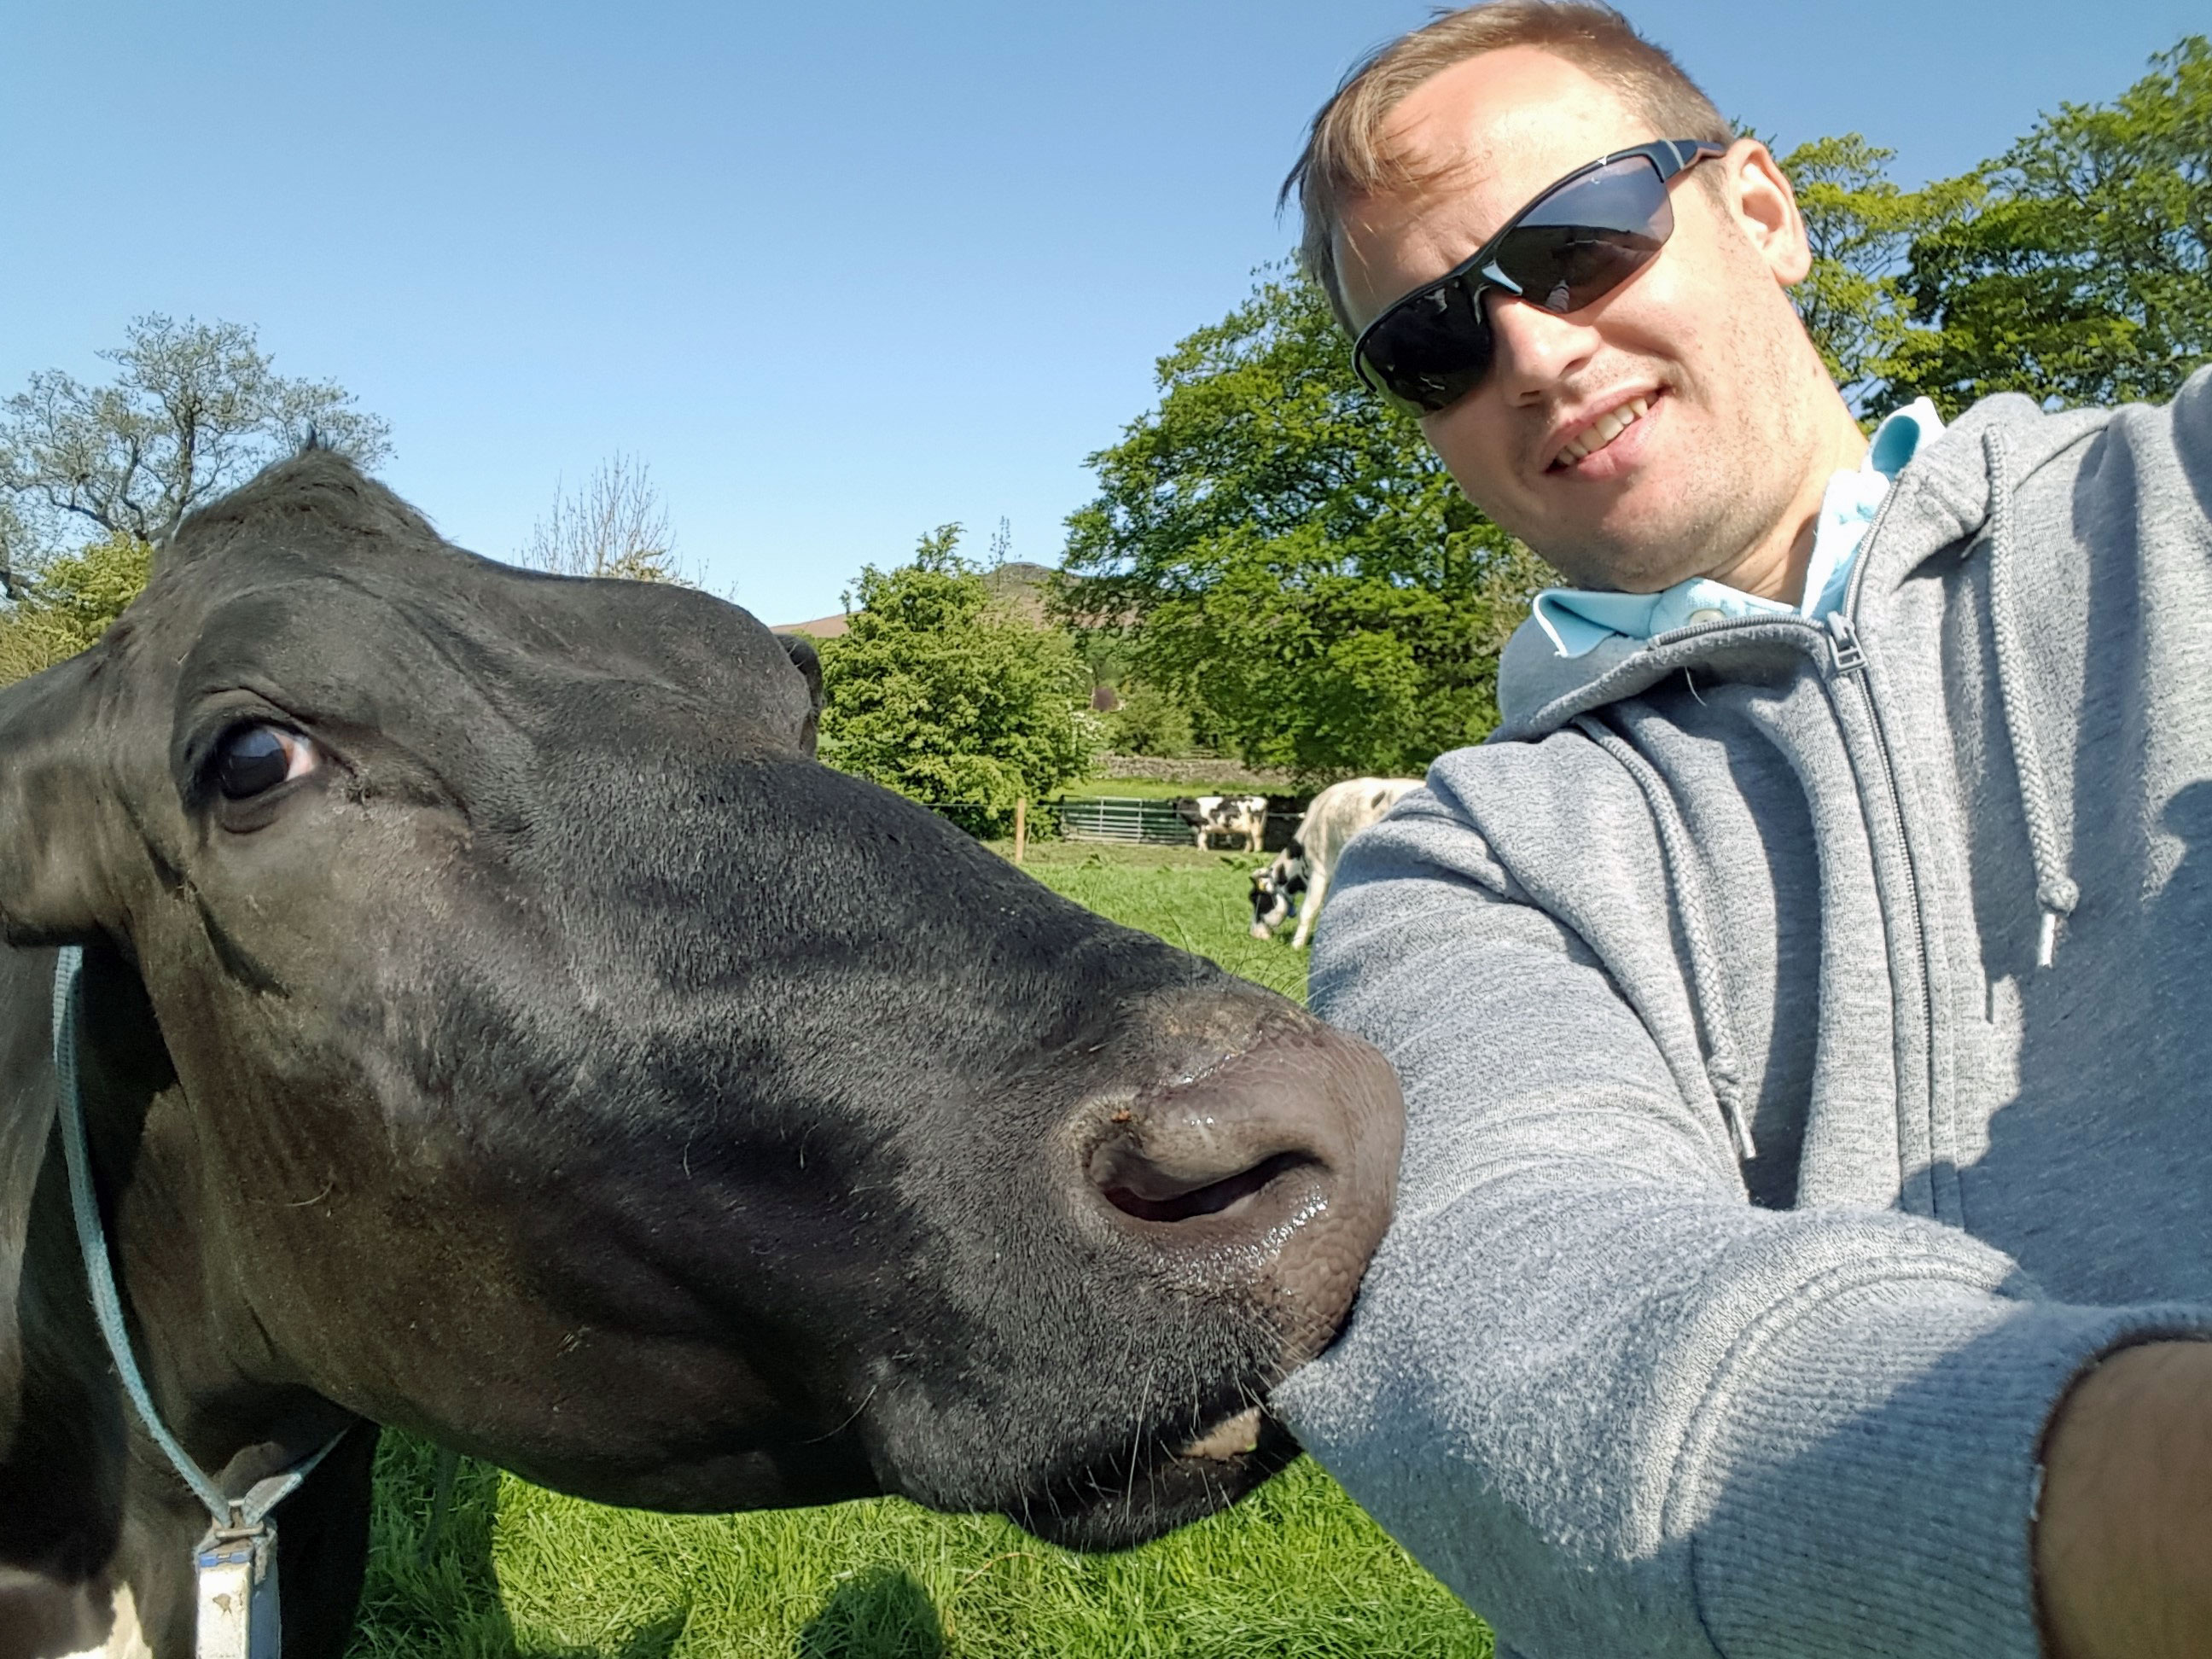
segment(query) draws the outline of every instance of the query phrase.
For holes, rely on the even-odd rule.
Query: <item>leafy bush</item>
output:
[[[847,599],[852,622],[845,636],[825,642],[822,655],[826,701],[821,727],[822,759],[931,805],[977,835],[1004,834],[1011,826],[1017,800],[1044,797],[1084,773],[1097,746],[1097,724],[1082,705],[1090,678],[1074,644],[1064,631],[1030,622],[994,603],[983,573],[957,553],[960,526],[949,524],[921,539],[914,562],[889,570],[866,566]]]
[[[18,598],[0,618],[0,684],[11,683],[86,649],[98,639],[144,586],[150,574],[153,549],[127,532],[117,532],[73,553],[45,559],[27,576],[17,577]]]
[[[1194,743],[1189,712],[1171,695],[1144,683],[1135,681],[1121,687],[1120,704],[1105,718],[1106,741],[1112,752],[1133,756],[1172,758],[1188,754]]]

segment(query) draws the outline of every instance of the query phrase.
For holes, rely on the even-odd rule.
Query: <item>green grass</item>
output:
[[[895,1499],[728,1517],[668,1516],[599,1507],[551,1493],[478,1463],[464,1464],[442,1536],[425,1551],[434,1458],[424,1443],[393,1432],[380,1449],[369,1579],[351,1659],[1482,1659],[1492,1651],[1487,1631],[1389,1540],[1316,1466],[1304,1461],[1231,1510],[1137,1550],[1107,1557],[1082,1557],[1044,1545],[994,1516],[940,1516]],[[1028,869],[1058,891],[1293,996],[1304,995],[1304,962],[1283,944],[1251,940],[1244,892],[1251,857],[1170,848],[1111,848],[1049,842],[1030,848]]]
[[[1269,854],[1166,846],[1128,846],[1068,842],[1043,842],[1029,847],[1024,868],[1058,892],[1124,924],[1150,932],[1184,949],[1208,957],[1227,969],[1301,1001],[1305,994],[1305,957],[1280,941],[1255,940],[1250,935],[1249,872],[1267,864]]]

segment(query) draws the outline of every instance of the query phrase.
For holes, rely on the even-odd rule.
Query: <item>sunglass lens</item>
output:
[[[1555,313],[1568,313],[1595,302],[1650,262],[1672,233],[1673,218],[1668,191],[1655,165],[1647,156],[1629,156],[1570,181],[1534,204],[1498,247],[1496,266],[1521,289],[1522,300]]]
[[[1361,341],[1360,355],[1373,384],[1389,398],[1416,413],[1434,412],[1448,406],[1473,388],[1490,365],[1492,340],[1487,319],[1468,283],[1454,281],[1412,296],[1379,320]]]
[[[1564,315],[1594,303],[1650,263],[1671,234],[1674,223],[1666,182],[1650,157],[1635,154],[1575,177],[1540,197],[1498,240],[1486,267],[1507,278],[1524,301]],[[1486,280],[1465,271],[1410,295],[1378,319],[1362,337],[1357,352],[1367,377],[1388,398],[1417,413],[1438,412],[1473,389],[1490,367],[1495,343],[1482,295]]]

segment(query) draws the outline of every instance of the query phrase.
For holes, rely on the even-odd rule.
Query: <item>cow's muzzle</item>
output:
[[[1279,1376],[1312,1357],[1333,1338],[1348,1315],[1358,1282],[1389,1218],[1402,1136],[1402,1105],[1395,1079],[1378,1051],[1357,1039],[1304,1018],[1262,1024],[1248,1044],[1119,1102],[1100,1103],[1082,1148],[1086,1199],[1127,1243],[1155,1256],[1159,1270],[1187,1293],[1229,1298],[1258,1312],[1281,1338]]]

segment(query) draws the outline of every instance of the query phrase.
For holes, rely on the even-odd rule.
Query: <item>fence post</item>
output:
[[[1021,797],[1017,799],[1014,816],[1013,834],[1013,862],[1018,866],[1024,861],[1026,832],[1026,797]]]

